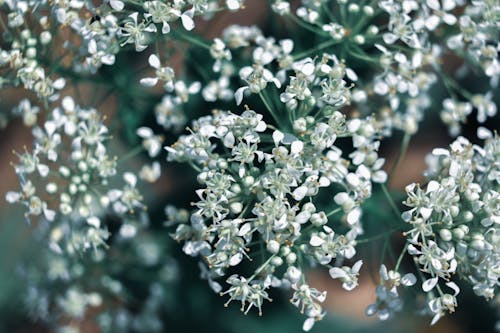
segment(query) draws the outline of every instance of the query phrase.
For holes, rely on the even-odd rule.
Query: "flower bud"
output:
[[[283,259],[280,257],[274,257],[271,261],[271,263],[272,265],[277,267],[282,265],[283,263]]]
[[[439,234],[442,240],[447,242],[452,240],[452,234],[449,229],[441,229],[439,232]]]
[[[294,253],[293,252],[289,253],[286,257],[286,260],[287,264],[292,265],[296,262],[297,259],[297,255]]]
[[[279,252],[280,248],[280,244],[275,240],[270,240],[267,244],[267,249],[270,253],[275,254],[277,254]]]
[[[286,274],[291,283],[297,283],[300,279],[302,275],[302,273],[300,270],[293,266],[289,266],[287,270]]]

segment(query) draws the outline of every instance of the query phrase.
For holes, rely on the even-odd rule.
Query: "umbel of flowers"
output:
[[[356,288],[365,258],[360,255],[359,245],[385,237],[397,232],[406,242],[397,259],[376,261],[380,277],[373,303],[366,308],[366,314],[386,321],[403,308],[405,290],[412,289],[427,297],[418,312],[433,315],[432,323],[456,308],[459,289],[470,285],[477,295],[493,300],[497,292],[499,275],[500,167],[498,133],[482,127],[477,132],[483,146],[459,136],[465,123],[484,123],[498,116],[495,98],[500,72],[500,6],[496,0],[349,1],[341,0],[264,1],[273,27],[265,34],[256,26],[228,25],[209,40],[199,26],[217,20],[220,12],[234,13],[252,5],[242,0],[102,1],[0,1],[0,88],[19,88],[27,92],[11,111],[0,113],[1,128],[18,116],[33,131],[34,145],[18,153],[14,167],[21,187],[6,194],[7,202],[23,205],[26,219],[32,223],[37,238],[47,242],[45,267],[23,267],[20,271],[31,287],[25,296],[31,313],[65,332],[76,332],[89,307],[103,308],[98,323],[104,332],[124,331],[131,322],[135,331],[154,332],[169,327],[156,315],[166,296],[159,283],[172,280],[177,268],[168,255],[160,255],[165,235],[178,241],[187,255],[199,258],[201,277],[229,302],[240,302],[242,312],[262,311],[274,290],[285,290],[293,306],[306,316],[302,329],[310,330],[326,313],[322,306],[327,294],[309,285],[306,272],[311,267],[323,268],[347,290]],[[395,203],[385,184],[397,168],[413,135],[418,135],[423,120],[439,118],[455,140],[448,149],[436,148],[429,157],[426,183],[407,185],[405,202]],[[158,205],[153,189],[138,184],[157,182],[163,168],[179,163],[189,165],[196,174],[197,186],[191,190],[195,202],[177,206],[166,204],[167,228],[149,229],[165,219],[147,211],[146,205]],[[151,292],[133,316],[124,297],[128,286],[114,277],[132,266],[157,269],[147,282]],[[388,201],[390,229],[380,221],[381,234],[366,236],[373,207],[367,203],[380,194]],[[391,140],[396,132],[403,132],[400,155],[388,174],[379,150],[382,142]],[[116,158],[114,149],[124,133],[138,134],[139,146],[127,141],[129,153]],[[80,92],[82,85],[104,95],[98,100]],[[101,276],[98,284],[89,286],[83,277],[88,273]],[[117,99],[116,111],[102,105],[111,94]],[[149,163],[126,163],[143,151]],[[471,80],[484,82],[476,87],[465,84]],[[123,255],[131,248],[135,249],[131,258]],[[61,312],[70,323],[59,321]],[[66,288],[54,289],[63,280]],[[137,70],[128,68],[132,58]]]
[[[484,146],[472,145],[465,137],[460,137],[450,145],[450,150],[437,148],[433,151],[427,176],[429,180],[424,190],[417,184],[408,185],[406,189],[408,197],[404,204],[412,208],[402,214],[403,219],[412,226],[406,233],[408,253],[413,256],[421,271],[425,273],[422,288],[428,295],[429,310],[434,314],[433,322],[437,321],[446,311],[453,312],[457,305],[456,296],[459,292],[458,286],[449,279],[455,273],[472,285],[474,293],[487,299],[494,299],[500,275],[499,225],[500,221],[500,138],[481,127],[478,135],[485,140]],[[453,293],[440,289],[441,283],[452,289]]]
[[[117,158],[109,156],[105,145],[109,138],[108,128],[103,124],[100,114],[95,109],[84,109],[75,104],[71,97],[64,97],[60,107],[55,108],[49,115],[49,119],[40,127],[34,127],[33,134],[35,138],[33,150],[19,154],[19,164],[13,165],[20,180],[21,188],[19,192],[8,192],[5,199],[12,203],[20,203],[26,207],[25,217],[31,221],[33,217],[40,218],[44,222],[50,223],[50,247],[55,251],[81,252],[89,248],[96,248],[104,245],[109,235],[105,225],[101,224],[101,218],[109,211],[125,219],[137,209],[143,210],[142,196],[136,188],[137,178],[133,173],[127,172],[123,175],[124,183],[115,188],[111,179],[117,176]]]

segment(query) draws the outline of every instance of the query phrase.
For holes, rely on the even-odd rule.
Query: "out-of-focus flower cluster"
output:
[[[123,331],[132,323],[134,331],[154,332],[168,325],[153,316],[168,291],[158,292],[164,268],[146,278],[152,294],[134,320],[125,301],[126,288],[107,271],[115,258],[119,262],[114,269],[125,273],[131,265],[176,268],[166,256],[160,255],[161,241],[147,237],[149,227],[160,219],[145,211],[154,190],[139,186],[138,181],[157,182],[164,168],[181,162],[194,169],[198,186],[192,190],[194,203],[166,206],[167,227],[161,230],[181,243],[184,253],[200,258],[201,275],[215,291],[240,304],[245,314],[257,307],[259,314],[275,288],[292,291],[290,302],[307,317],[302,328],[307,331],[326,314],[322,306],[327,294],[310,285],[305,274],[310,267],[323,267],[349,291],[357,286],[364,258],[358,258],[359,246],[385,236],[384,257],[391,233],[404,231],[407,244],[394,264],[382,258],[374,303],[365,312],[384,321],[403,309],[404,290],[421,284],[434,322],[457,306],[458,281],[451,281],[455,273],[467,281],[478,295],[493,299],[498,286],[499,146],[497,134],[481,128],[482,148],[460,137],[447,149],[434,149],[425,187],[415,184],[407,186],[406,212],[401,214],[385,184],[392,175],[383,170],[385,159],[379,153],[380,144],[402,131],[401,153],[392,170],[396,170],[411,140],[426,119],[440,119],[452,137],[457,137],[468,122],[484,123],[498,115],[495,97],[500,72],[500,5],[494,0],[384,0],[365,2],[302,0],[295,7],[285,0],[269,0],[268,13],[274,35],[266,35],[256,26],[227,25],[215,38],[207,39],[197,27],[217,18],[217,12],[245,10],[244,0],[183,0],[163,1],[106,0],[98,3],[78,0],[57,2],[0,0],[0,88],[23,88],[28,94],[8,113],[0,112],[0,126],[5,126],[11,118],[20,117],[34,134],[33,148],[20,153],[14,167],[20,181],[20,190],[7,192],[7,202],[24,205],[26,217],[49,243],[47,258],[48,280],[33,266],[21,270],[33,286],[29,291],[31,310],[48,321],[57,321],[57,312],[81,321],[89,308],[123,303],[121,311],[110,305],[98,321],[105,332]],[[389,211],[380,223],[381,234],[366,236],[366,219],[376,207],[366,203],[380,195],[385,197]],[[129,152],[115,159],[112,143],[121,139],[121,131],[138,135],[141,144],[128,143]],[[117,106],[108,127],[100,110],[109,95],[116,96]],[[151,160],[140,168],[126,162],[144,150]],[[104,99],[87,101],[79,86],[103,92]],[[119,255],[130,247],[140,249],[133,263]],[[102,274],[98,285],[85,284],[85,274]],[[44,291],[61,280],[66,287],[54,294]],[[62,332],[77,332],[78,328],[60,321]],[[414,268],[402,263],[407,253],[414,258]],[[159,164],[165,147],[168,163]],[[469,78],[484,83],[470,87]],[[140,66],[130,69],[130,59]]]
[[[116,214],[126,220],[138,209],[143,210],[142,196],[136,188],[137,178],[133,173],[127,172],[123,175],[124,184],[116,188],[111,179],[118,174],[116,169],[117,159],[108,155],[105,145],[109,135],[107,127],[103,123],[98,112],[93,109],[84,109],[75,104],[71,97],[65,97],[60,107],[55,108],[41,127],[34,127],[33,134],[35,138],[33,150],[19,153],[19,164],[14,165],[22,187],[19,192],[7,192],[7,202],[23,204],[26,208],[25,217],[30,221],[34,217],[42,217],[42,222],[51,223],[50,246],[56,251],[80,252],[89,248],[96,248],[105,244],[109,234],[101,220],[108,212]]]

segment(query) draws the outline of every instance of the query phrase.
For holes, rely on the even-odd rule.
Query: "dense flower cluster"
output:
[[[275,130],[270,132],[269,127],[255,111],[247,110],[240,115],[222,111],[214,111],[214,115],[201,118],[193,123],[190,135],[182,136],[179,141],[167,149],[171,160],[191,163],[198,171],[198,181],[205,187],[196,191],[200,200],[192,204],[198,208],[190,217],[190,224],[179,224],[174,236],[178,240],[185,240],[184,252],[193,256],[202,255],[208,266],[207,277],[212,280],[224,276],[229,268],[238,265],[258,252],[267,260],[257,267],[253,276],[249,278],[231,276],[227,281],[232,287],[226,292],[234,299],[240,300],[247,309],[253,306],[260,308],[264,299],[268,299],[265,290],[272,286],[289,285],[296,289],[292,302],[298,297],[297,305],[308,317],[319,319],[323,313],[317,301],[301,299],[304,288],[309,288],[303,277],[302,259],[331,268],[330,274],[344,282],[344,288],[351,291],[357,284],[357,276],[361,262],[346,270],[330,266],[337,259],[352,258],[355,254],[356,237],[363,233],[360,205],[371,193],[372,182],[383,182],[387,176],[380,169],[383,163],[377,156],[376,130],[368,118],[365,122],[355,119],[346,122],[345,117],[337,111],[327,116],[304,120],[305,126],[297,137]],[[350,138],[357,149],[346,158],[340,148],[335,145],[337,139],[341,141]],[[313,199],[322,191],[329,193],[336,204],[324,208]],[[327,225],[329,217],[338,212],[336,232]],[[248,295],[241,295],[241,284],[245,284]],[[222,287],[211,282],[217,291]]]
[[[41,127],[34,127],[33,134],[35,138],[33,150],[18,154],[20,162],[14,166],[21,183],[21,190],[17,192],[12,191],[7,193],[7,201],[11,203],[19,203],[26,206],[26,218],[30,220],[34,217],[41,217],[43,221],[51,224],[50,245],[56,252],[67,251],[71,253],[104,245],[109,233],[101,220],[108,212],[116,214],[126,219],[138,209],[143,209],[142,196],[136,188],[137,178],[133,173],[127,172],[123,175],[124,185],[113,185],[112,178],[117,176],[117,159],[108,155],[105,144],[109,137],[108,130],[97,111],[93,109],[84,109],[75,104],[71,97],[64,97],[60,106],[54,109]]]
[[[33,147],[16,154],[20,161],[13,164],[21,189],[6,193],[7,202],[22,205],[40,240],[49,242],[44,267],[22,267],[22,276],[31,284],[26,297],[31,312],[65,332],[77,332],[90,307],[102,309],[98,322],[103,332],[133,331],[156,332],[168,326],[157,313],[167,293],[161,283],[171,281],[177,266],[162,251],[165,238],[153,236],[150,228],[159,218],[146,210],[146,203],[163,207],[165,203],[137,182],[158,182],[163,169],[182,163],[195,170],[197,183],[191,208],[166,204],[166,224],[157,233],[178,240],[187,255],[200,258],[200,273],[214,291],[240,304],[245,314],[256,308],[259,314],[276,289],[287,290],[292,305],[306,316],[302,329],[308,330],[327,313],[322,306],[327,294],[308,283],[307,270],[312,267],[323,268],[348,291],[356,288],[365,258],[359,258],[359,245],[385,236],[385,241],[374,300],[365,313],[385,321],[403,309],[404,292],[410,288],[427,296],[426,313],[434,316],[432,323],[457,307],[458,284],[455,275],[469,283],[476,294],[491,300],[496,294],[500,269],[498,226],[500,219],[500,146],[498,135],[480,127],[481,147],[460,136],[466,123],[484,123],[497,117],[496,92],[500,75],[500,4],[493,0],[383,0],[364,2],[341,0],[269,0],[268,14],[273,23],[264,33],[258,26],[224,25],[219,33],[203,33],[204,27],[222,12],[245,11],[244,0],[93,1],[0,0],[0,88],[22,88],[27,94],[8,112],[0,112],[0,129],[17,117],[33,131]],[[426,119],[440,119],[452,137],[459,136],[449,149],[435,149],[429,158],[428,183],[407,185],[404,205],[410,209],[401,213],[385,184],[389,179],[380,145],[402,131],[401,151],[391,171],[396,170],[411,140]],[[126,284],[114,277],[126,273],[130,266],[155,272],[144,281],[152,289],[138,311],[127,308]],[[384,196],[391,209],[380,224],[382,234],[370,235],[367,221],[379,196]],[[402,231],[406,244],[395,264],[384,258],[389,235]],[[112,119],[105,126],[104,103],[113,94],[116,110],[105,110]],[[130,150],[123,155],[114,143],[123,140]],[[86,274],[99,275],[99,283],[87,283]],[[406,254],[416,263],[411,268],[402,263]],[[58,283],[65,286],[58,291],[48,290]],[[132,249],[132,259],[121,254]],[[142,151],[147,163],[136,157]],[[469,85],[470,78],[482,84]],[[160,161],[166,151],[167,163]]]
[[[461,136],[450,145],[450,150],[438,148],[433,151],[430,168],[427,175],[430,179],[424,190],[417,184],[411,184],[406,189],[408,196],[405,205],[412,208],[402,214],[403,219],[413,227],[406,233],[408,237],[408,253],[414,257],[422,272],[426,273],[427,278],[422,285],[422,289],[429,294],[428,306],[434,316],[433,323],[443,315],[445,311],[453,312],[457,304],[455,296],[459,293],[458,286],[449,280],[455,272],[473,286],[473,290],[477,295],[490,299],[494,298],[499,282],[499,254],[500,193],[498,191],[500,183],[500,139],[482,127],[479,134],[485,141],[484,146],[474,145]],[[444,293],[439,286],[441,282],[454,290],[454,294]]]

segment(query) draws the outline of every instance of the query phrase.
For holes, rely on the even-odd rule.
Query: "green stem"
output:
[[[264,90],[261,90],[258,94],[267,109],[275,121],[278,126],[279,124],[280,118],[278,117],[273,108],[267,99],[266,95]]]
[[[398,258],[397,263],[396,261],[395,271],[398,271],[399,268],[403,258],[408,248],[409,244],[408,242],[407,242],[404,247],[399,257]]]
[[[211,46],[207,42],[190,34],[184,33],[184,32],[180,30],[176,30],[175,32],[171,30],[171,36],[175,38],[181,39],[206,49],[210,52]]]
[[[289,15],[289,16],[295,23],[304,28],[316,34],[325,36],[329,36],[330,35],[322,30],[319,30],[314,27],[314,26],[307,23],[301,19],[292,14],[293,15]]]
[[[398,228],[393,228],[383,233],[378,234],[374,236],[362,239],[356,240],[356,243],[360,244],[367,243],[380,238],[388,236],[394,232],[400,230],[399,226]]]
[[[326,214],[327,217],[331,217],[330,216],[335,214],[336,213],[341,211],[342,209],[343,208],[339,207],[335,209]]]
[[[340,43],[340,41],[339,41],[331,39],[319,44],[315,47],[315,48],[307,50],[304,51],[299,53],[292,56],[294,60],[298,60],[308,55],[313,54],[321,50]]]
[[[380,185],[383,191],[383,192],[387,199],[395,215],[398,219],[399,221],[401,218],[401,214],[399,210],[393,200],[385,184],[380,184]]]
[[[255,272],[248,280],[248,282],[252,281],[270,262],[276,255],[277,254],[274,254],[268,258]]]
[[[411,134],[407,133],[406,132],[403,138],[399,153],[397,158],[396,161],[392,167],[390,172],[389,177],[393,176],[395,172],[404,158],[406,154],[411,138]],[[390,183],[390,180],[388,180],[387,183]]]
[[[117,163],[122,163],[137,155],[143,151],[143,149],[144,149],[142,145],[136,147],[127,153],[123,156],[118,159]]]

